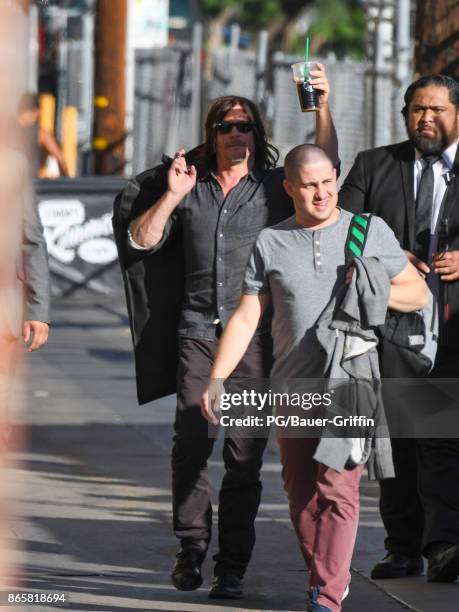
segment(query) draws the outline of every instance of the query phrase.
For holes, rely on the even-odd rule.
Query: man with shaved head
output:
[[[221,394],[221,380],[229,377],[242,357],[269,303],[273,306],[272,330],[274,363],[270,377],[282,381],[293,379],[322,379],[325,369],[325,354],[314,331],[319,317],[344,283],[350,281],[345,262],[345,246],[352,215],[338,207],[336,173],[331,160],[324,150],[314,145],[300,145],[286,155],[284,188],[294,201],[295,214],[281,223],[261,231],[252,252],[246,272],[241,300],[227,326],[221,339],[207,389],[201,399],[201,409],[204,417],[212,423],[219,422],[214,414]],[[341,610],[341,601],[347,594],[350,578],[350,565],[358,522],[359,502],[359,483],[363,465],[348,466],[340,472],[318,462],[314,457],[319,443],[318,438],[279,438],[284,485],[288,495],[291,517],[310,576],[308,610],[316,612],[336,612]],[[365,257],[377,257],[384,268],[389,295],[388,305],[395,310],[410,311],[423,307],[426,297],[426,285],[408,260],[391,230],[380,218],[374,216],[370,225],[365,246]]]
[[[299,171],[302,166],[309,166],[315,163],[326,162],[331,162],[330,158],[326,152],[321,147],[314,145],[299,145],[292,149],[287,155],[285,159],[284,172],[285,178],[290,182],[295,181]]]

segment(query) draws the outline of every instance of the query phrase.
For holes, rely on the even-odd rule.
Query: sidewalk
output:
[[[206,595],[212,572],[211,554],[205,565],[205,585],[191,594],[177,591],[170,584],[169,575],[177,545],[170,529],[171,513],[169,452],[174,410],[174,397],[140,407],[136,405],[131,344],[123,305],[101,300],[87,303],[70,301],[55,305],[49,346],[29,358],[32,365],[24,420],[28,429],[28,441],[19,456],[15,474],[21,510],[13,523],[14,538],[25,549],[19,589],[36,592],[65,592],[69,603],[50,606],[27,606],[26,610],[56,610],[63,609],[112,612],[138,610],[186,612],[215,612],[220,610],[290,612],[305,611],[305,571],[290,523],[275,445],[271,445],[265,456],[262,503],[257,521],[258,542],[245,582],[246,598],[237,602],[212,603]],[[370,567],[383,554],[383,532],[377,506],[378,485],[365,481],[362,485],[362,512],[350,594],[343,607],[344,612],[396,612],[406,610],[454,612],[459,609],[459,585],[431,585],[421,578],[374,583],[368,579]],[[217,490],[221,476],[221,453],[217,447],[210,466],[210,477]]]

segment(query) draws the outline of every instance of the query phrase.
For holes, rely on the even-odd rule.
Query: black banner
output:
[[[82,291],[106,295],[120,295],[123,291],[116,247],[112,229],[112,215],[113,201],[116,195],[126,184],[126,179],[119,177],[85,177],[77,179],[41,180],[36,182],[36,190],[39,214],[43,225],[48,250],[50,266],[52,295],[66,297]]]

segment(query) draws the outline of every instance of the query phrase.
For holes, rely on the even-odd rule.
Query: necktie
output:
[[[429,249],[431,226],[431,219],[434,191],[434,179],[433,164],[441,158],[437,155],[424,155],[422,158],[425,164],[420,181],[416,200],[415,219],[415,236],[414,253],[418,258],[427,263]]]

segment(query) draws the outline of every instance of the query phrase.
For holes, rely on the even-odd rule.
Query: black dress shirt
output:
[[[294,211],[292,201],[283,188],[283,168],[269,169],[255,168],[224,196],[223,191],[214,174],[210,173],[198,179],[194,188],[179,204],[166,225],[162,239],[150,252],[155,252],[176,232],[181,232],[185,263],[185,296],[178,336],[214,340],[219,336],[239,302],[245,270],[251,250],[260,231],[265,227],[273,225],[292,215]],[[259,327],[258,334],[266,329],[265,323]]]

